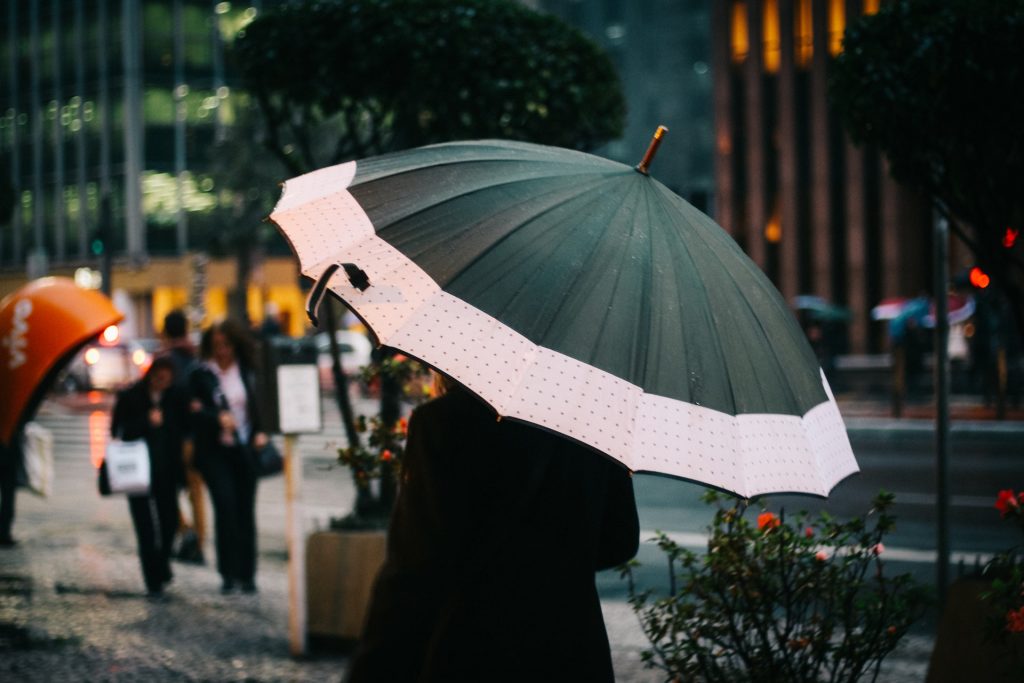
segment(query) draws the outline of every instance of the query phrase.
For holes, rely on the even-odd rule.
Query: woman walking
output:
[[[189,384],[192,397],[193,433],[196,465],[208,487],[213,504],[217,567],[222,579],[222,593],[230,593],[237,587],[248,594],[256,591],[255,580],[257,540],[255,509],[257,475],[251,453],[266,444],[267,436],[261,429],[255,394],[251,344],[245,329],[233,321],[227,320],[208,327],[202,338],[200,351],[203,361],[191,374]]]
[[[173,579],[170,564],[171,546],[177,529],[178,519],[177,491],[183,479],[181,452],[185,423],[184,402],[174,384],[174,363],[169,357],[156,357],[143,378],[118,395],[111,417],[111,433],[114,438],[129,441],[144,439],[148,447],[150,459],[150,490],[148,494],[128,496],[130,511],[134,525],[145,584],[149,597],[160,598],[165,585]]]

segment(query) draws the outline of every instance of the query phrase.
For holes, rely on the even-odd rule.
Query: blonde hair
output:
[[[454,381],[445,375],[433,369],[431,371],[432,380],[431,387],[433,397],[440,397],[447,393],[454,385]]]

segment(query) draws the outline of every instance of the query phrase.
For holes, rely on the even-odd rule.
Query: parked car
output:
[[[60,388],[68,392],[96,390],[107,391],[115,391],[125,387],[143,376],[152,361],[152,354],[137,342],[122,339],[116,331],[110,333],[109,328],[98,340],[90,343],[80,350],[58,377],[57,383]]]
[[[373,345],[366,336],[360,333],[346,330],[338,330],[335,337],[338,342],[341,355],[342,372],[350,379],[357,378],[360,374],[361,368],[370,364]],[[328,333],[318,333],[315,337],[318,354],[318,364],[321,386],[325,389],[333,389],[334,384],[330,351],[330,342]]]

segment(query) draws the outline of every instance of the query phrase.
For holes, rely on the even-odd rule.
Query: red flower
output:
[[[885,547],[883,543],[879,542],[871,548],[872,553],[877,556],[882,554],[885,550]]]
[[[1008,489],[999,491],[995,505],[995,507],[1000,513],[1004,517],[1013,510],[1018,508],[1019,504],[1017,496],[1012,489]]]
[[[385,462],[392,460],[393,456],[392,451],[386,449],[381,452],[381,460]]]
[[[764,512],[758,516],[757,523],[758,529],[763,530],[769,530],[777,527],[781,525],[781,521],[777,516],[770,512]]]
[[[806,527],[805,530],[805,537],[809,539],[814,537],[814,531],[812,527]]]
[[[1006,616],[1006,630],[1011,633],[1020,633],[1024,632],[1024,607],[1015,610],[1011,609]]]

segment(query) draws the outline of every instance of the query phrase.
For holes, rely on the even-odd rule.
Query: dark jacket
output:
[[[200,409],[191,413],[191,425],[195,448],[195,465],[201,469],[206,459],[218,456],[224,449],[220,442],[221,432],[219,420],[219,412],[225,408],[222,402],[222,394],[217,376],[205,364],[197,363],[189,376],[189,395],[200,402]],[[250,425],[250,437],[257,432],[263,431],[255,391],[255,375],[242,365],[240,371],[247,397],[247,407]]]
[[[172,386],[162,394],[159,405],[154,405],[144,379],[140,380],[118,394],[111,416],[111,434],[116,438],[128,441],[145,438],[149,449],[151,464],[151,479],[154,485],[172,484],[176,486],[184,481],[182,454],[182,441],[187,420],[185,400],[180,391]],[[162,409],[164,423],[159,427],[153,427],[149,421],[149,411],[156,406]]]
[[[403,466],[403,481],[389,529],[388,556],[377,582],[364,636],[351,668],[349,681],[609,681],[613,679],[609,646],[594,580],[594,571],[620,564],[636,554],[639,531],[631,480],[624,468],[587,449],[539,429],[511,421],[498,421],[489,409],[467,393],[457,390],[414,411]]]

